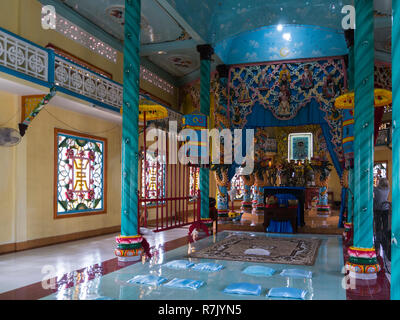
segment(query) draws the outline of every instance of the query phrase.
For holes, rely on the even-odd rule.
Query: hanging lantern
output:
[[[151,101],[149,102],[145,101],[141,101],[139,105],[139,119],[140,121],[144,121],[144,113],[146,114],[145,119],[146,117],[146,121],[158,120],[163,119],[168,117],[168,112],[166,108],[158,104],[152,103]]]
[[[202,141],[201,136],[201,130],[204,130],[208,128],[208,118],[204,114],[197,112],[196,112],[183,116],[183,129],[193,129],[196,133],[196,137],[193,141],[187,137],[186,148],[186,156],[190,159],[190,163],[199,165],[208,163],[208,156],[207,141]],[[206,139],[208,139],[208,135],[206,135]]]
[[[392,102],[392,92],[388,90],[384,89],[375,89],[374,92],[374,106],[377,107],[383,107],[391,104]],[[348,92],[338,97],[335,101],[335,108],[340,109],[354,109],[354,102],[355,98],[354,96],[354,92]]]
[[[335,101],[335,107],[338,109],[342,109],[343,123],[342,121],[343,131],[343,138],[342,142],[346,168],[353,167],[354,157],[354,111],[355,99],[354,92],[349,92],[338,97]],[[377,108],[386,106],[392,104],[392,92],[385,89],[374,89],[374,106]]]

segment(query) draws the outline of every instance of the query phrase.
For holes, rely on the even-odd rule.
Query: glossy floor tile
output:
[[[343,268],[343,257],[342,240],[339,236],[317,235],[289,235],[257,233],[252,233],[261,236],[318,238],[322,240],[314,266],[298,266],[279,264],[258,264],[273,268],[278,272],[269,278],[263,278],[246,275],[241,273],[244,268],[253,264],[248,262],[201,259],[190,259],[194,262],[208,262],[212,261],[224,265],[224,269],[215,273],[204,273],[191,270],[171,270],[161,266],[166,262],[177,259],[187,259],[188,248],[186,244],[170,251],[166,251],[159,246],[158,254],[153,257],[150,262],[134,264],[105,275],[95,273],[91,278],[81,274],[82,278],[88,279],[71,286],[66,284],[58,287],[58,291],[44,298],[48,300],[59,299],[75,300],[82,299],[113,299],[120,300],[157,299],[186,300],[221,299],[225,300],[264,299],[268,289],[275,287],[291,287],[307,290],[306,300],[346,300],[346,291],[342,285],[344,276],[342,272]],[[176,278],[187,278],[203,281],[207,284],[197,290],[179,289],[173,289],[161,286],[153,287],[131,284],[126,281],[139,274],[152,274],[165,277],[169,280]],[[229,295],[222,292],[224,288],[233,282],[248,282],[262,285],[262,292],[260,296]],[[285,268],[299,268],[313,271],[313,279],[296,279],[279,276],[279,273]],[[195,243],[194,247],[198,250],[224,238],[233,231],[225,231],[220,233],[215,237],[208,237]]]
[[[70,242],[2,255],[0,255],[0,293],[2,293],[42,281],[49,273],[53,274],[60,280],[64,275],[80,269],[89,267],[100,264],[105,261],[115,258],[114,251],[116,246],[115,237],[119,234],[111,234],[102,236]],[[188,228],[178,228],[174,229],[155,233],[150,230],[143,229],[142,231],[150,245],[156,247],[169,241],[187,236]]]

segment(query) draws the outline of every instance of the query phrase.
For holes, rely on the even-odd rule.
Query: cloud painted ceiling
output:
[[[185,0],[166,0],[200,35],[205,41],[213,44],[237,34],[269,25],[288,24],[296,24],[313,25],[341,30],[341,22],[344,15],[340,12],[345,4],[353,4],[353,0],[311,0],[307,1],[291,0],[206,0],[199,1]]]
[[[334,29],[300,25],[278,25],[274,26],[264,27],[256,30],[242,33],[234,37],[222,41],[215,46],[215,51],[226,64],[235,64],[294,59],[346,55],[348,51],[343,33]]]

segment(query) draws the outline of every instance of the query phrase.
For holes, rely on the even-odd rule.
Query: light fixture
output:
[[[283,39],[287,41],[291,41],[291,33],[284,33],[282,37],[283,37]]]
[[[283,27],[280,23],[277,27],[278,32],[279,31],[282,31],[283,29]]]

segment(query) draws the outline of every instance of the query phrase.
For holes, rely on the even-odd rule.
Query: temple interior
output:
[[[400,119],[400,0],[329,0],[302,1],[228,0],[0,0],[0,300],[268,300],[281,299],[318,300],[399,300],[400,292],[400,216],[391,213],[400,211],[400,140],[395,121]]]

